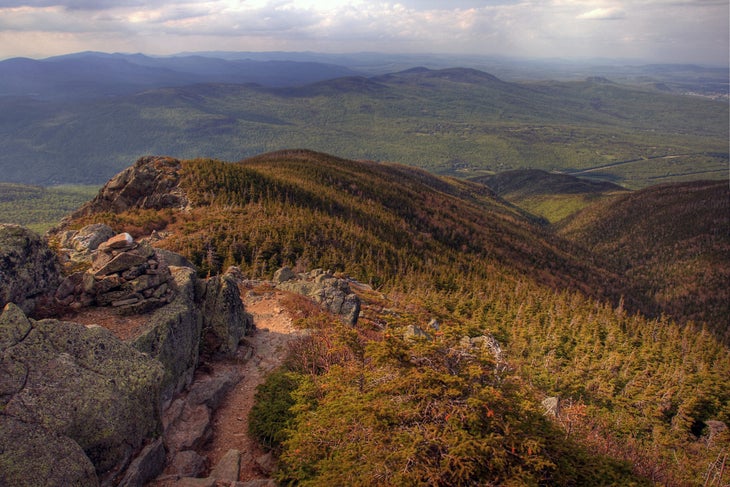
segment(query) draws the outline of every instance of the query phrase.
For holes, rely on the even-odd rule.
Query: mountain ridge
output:
[[[287,406],[275,421],[289,425],[282,436],[279,480],[324,483],[362,469],[363,478],[374,481],[373,473],[397,479],[409,474],[461,485],[479,481],[514,482],[596,485],[661,482],[670,485],[693,485],[710,471],[707,467],[729,444],[721,426],[730,420],[729,350],[705,330],[639,314],[617,275],[603,269],[599,258],[548,231],[477,183],[436,176],[412,167],[389,163],[350,160],[307,150],[289,150],[264,154],[233,163],[151,157],[138,166],[160,166],[159,179],[121,176],[99,194],[131,195],[121,207],[104,206],[65,222],[64,230],[98,222],[154,240],[156,246],[179,251],[196,264],[201,275],[216,275],[232,263],[251,279],[267,278],[283,264],[299,269],[323,268],[356,280],[367,312],[356,328],[343,328],[313,311],[302,312],[301,325],[315,330],[282,371],[290,380],[276,394],[291,395],[296,411]],[[540,402],[547,398],[560,405],[553,422],[546,422]],[[311,441],[339,445],[323,457]],[[426,458],[408,456],[415,442],[423,443]],[[357,464],[338,452],[363,451],[363,447],[374,454],[355,456]],[[431,458],[449,455],[453,463],[432,463]],[[174,200],[162,197],[179,189],[185,198]],[[386,461],[374,453],[388,447],[392,454]],[[465,439],[477,450],[459,450]],[[152,179],[160,194],[144,185]],[[492,348],[478,349],[478,343],[492,343]],[[363,424],[367,426],[367,441],[362,441]],[[424,427],[434,435],[423,438]]]

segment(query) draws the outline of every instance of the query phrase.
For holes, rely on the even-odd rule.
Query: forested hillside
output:
[[[633,284],[632,294],[645,300],[644,311],[655,315],[662,313],[684,322],[705,323],[726,342],[730,344],[730,289],[727,285],[730,281],[730,190],[727,181],[698,181],[689,183],[656,186],[603,201],[587,208],[561,224],[559,233],[605,258],[613,270],[626,276]]]
[[[227,265],[238,265],[249,277],[269,277],[282,264],[300,269],[329,268],[368,284],[358,288],[366,307],[357,328],[345,327],[302,305],[301,326],[314,329],[309,338],[293,349],[288,366],[262,389],[262,401],[273,390],[281,414],[265,424],[263,437],[281,459],[280,480],[305,485],[650,485],[724,485],[730,480],[720,461],[730,453],[730,439],[726,425],[730,419],[730,351],[712,334],[696,327],[679,325],[668,318],[647,318],[636,312],[643,303],[632,300],[630,283],[613,271],[602,268],[589,252],[548,232],[527,214],[499,199],[481,184],[440,177],[401,165],[348,160],[308,151],[284,151],[232,163],[198,159],[181,162],[175,178],[176,203],[182,193],[188,203],[102,212],[88,204],[66,227],[101,221],[140,237],[156,232],[157,245],[184,253],[206,274],[220,273]],[[723,205],[708,206],[708,221],[722,220]],[[550,420],[540,402],[559,404]],[[727,253],[712,256],[718,265],[727,267]]]
[[[696,97],[671,95],[657,91],[595,80],[580,82],[508,83],[483,72],[467,69],[430,70],[422,68],[373,77],[344,77],[297,87],[277,88],[240,84],[203,84],[152,89],[125,96],[64,101],[39,101],[32,98],[0,97],[0,173],[5,181],[50,185],[65,182],[102,183],[137,157],[147,154],[164,154],[180,158],[212,157],[224,160],[235,160],[273,150],[304,147],[355,159],[396,161],[442,174],[468,176],[525,168],[579,171],[634,188],[690,178],[725,178],[727,163],[728,104]]]

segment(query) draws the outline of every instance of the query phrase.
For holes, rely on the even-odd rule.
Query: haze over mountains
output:
[[[727,105],[706,98],[671,95],[652,86],[663,78],[642,79],[643,86],[618,84],[595,75],[586,81],[509,82],[479,70],[462,68],[386,70],[405,67],[407,57],[374,60],[355,56],[350,61],[357,69],[313,61],[235,60],[191,56],[152,58],[139,55],[84,53],[39,61],[17,59],[0,62],[0,84],[6,96],[0,97],[0,170],[3,180],[47,185],[74,182],[99,184],[143,154],[167,154],[181,158],[210,157],[233,160],[280,148],[306,147],[357,159],[391,160],[423,167],[444,174],[474,175],[527,167],[551,170],[591,170],[590,176],[638,186],[696,177],[723,178],[727,162],[726,136],[728,129]],[[665,70],[655,66],[645,70],[664,74],[665,83],[708,74],[706,68],[683,66]],[[444,67],[444,58],[430,62]]]

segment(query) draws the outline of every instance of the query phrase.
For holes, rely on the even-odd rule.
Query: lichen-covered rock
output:
[[[280,283],[288,281],[292,279],[296,278],[296,275],[290,267],[286,266],[281,268],[276,271],[273,277],[273,281],[276,283]]]
[[[119,483],[119,487],[142,487],[152,480],[164,470],[166,458],[166,454],[163,442],[158,438],[147,445],[129,466],[123,478]]]
[[[234,355],[240,341],[245,335],[253,329],[253,319],[244,309],[240,296],[239,284],[232,271],[219,276],[210,277],[206,282],[202,305],[204,321],[202,343],[203,351],[207,353],[218,353],[228,356]]]
[[[188,203],[187,197],[179,186],[181,162],[174,158],[158,156],[146,156],[137,160],[134,165],[126,169],[107,182],[94,199],[75,212],[71,219],[90,214],[101,212],[121,212],[132,208],[151,209],[158,209],[174,207],[185,207]]]
[[[142,333],[132,343],[133,347],[160,361],[165,369],[161,392],[163,404],[169,403],[175,393],[182,391],[192,380],[195,369],[198,364],[200,341],[203,321],[201,312],[196,303],[196,295],[195,291],[197,278],[194,270],[186,267],[169,267],[176,290],[175,298],[169,304],[152,312]]]
[[[3,370],[3,379],[0,383],[0,407],[4,415],[25,423],[37,425],[58,435],[66,436],[76,442],[90,459],[98,473],[108,472],[129,457],[160,425],[159,404],[159,390],[162,377],[162,365],[117,339],[110,331],[97,326],[87,327],[79,324],[52,320],[33,321],[27,318],[17,306],[8,303],[0,317],[0,363]],[[7,445],[0,445],[0,451],[4,451]]]
[[[281,281],[282,277],[288,277],[288,273],[279,276],[280,282],[275,283],[277,288],[304,295],[312,299],[330,312],[341,316],[346,323],[353,325],[357,323],[360,310],[360,298],[352,292],[347,280],[335,277],[328,272],[317,269],[305,274],[300,274],[295,278],[291,278]]]
[[[78,444],[68,437],[51,431],[37,424],[23,422],[6,415],[0,415],[0,485],[18,487],[57,486],[82,487],[92,487],[100,485],[92,463]]]
[[[26,313],[33,313],[39,299],[54,292],[60,281],[60,268],[57,258],[41,237],[26,228],[16,225],[0,224],[0,307],[10,302],[17,304]]]

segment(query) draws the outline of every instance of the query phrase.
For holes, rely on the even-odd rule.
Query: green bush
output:
[[[280,370],[270,374],[264,383],[258,386],[255,398],[255,403],[250,413],[249,420],[249,432],[266,448],[272,450],[278,449],[286,437],[286,429],[293,417],[290,408],[295,404],[291,394],[299,385],[300,379],[296,374]]]

